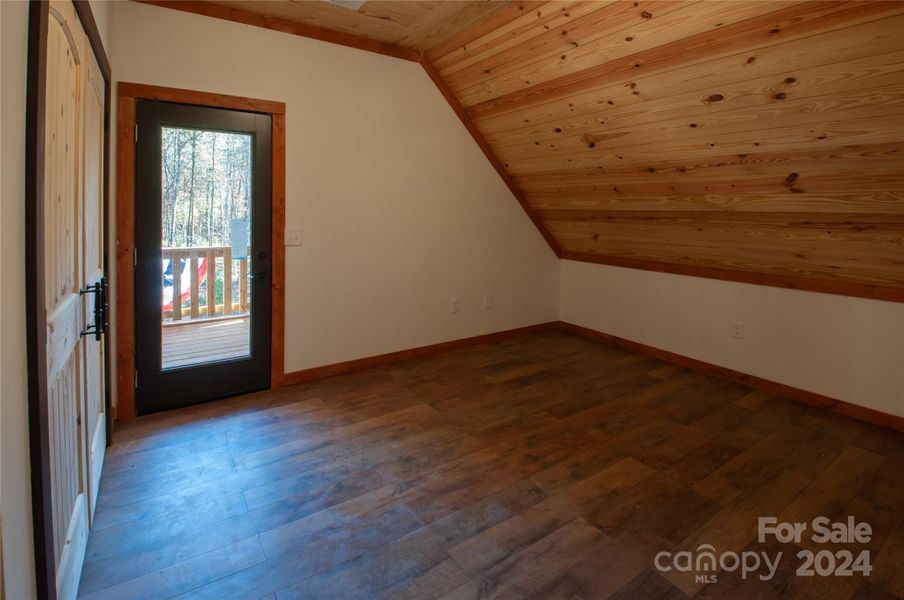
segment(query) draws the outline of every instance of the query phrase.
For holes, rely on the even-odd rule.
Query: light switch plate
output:
[[[291,229],[287,228],[285,231],[285,238],[284,236],[286,246],[298,246],[302,245],[302,229]]]

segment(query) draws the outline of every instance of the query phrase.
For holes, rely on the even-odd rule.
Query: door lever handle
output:
[[[266,278],[267,274],[267,272],[263,270],[257,272],[252,274],[251,277],[252,280],[262,280]]]

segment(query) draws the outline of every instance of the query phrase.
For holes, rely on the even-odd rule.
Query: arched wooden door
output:
[[[33,209],[36,240],[33,255],[35,324],[39,330],[34,338],[38,359],[30,364],[39,377],[36,396],[29,400],[41,405],[30,413],[31,427],[41,430],[41,487],[36,492],[42,499],[41,519],[36,519],[36,546],[43,546],[43,555],[38,551],[39,573],[48,573],[47,582],[38,582],[41,595],[75,599],[99,484],[106,442],[104,334],[106,319],[106,300],[104,270],[104,206],[105,80],[74,4],[67,0],[51,0],[47,6],[43,70],[44,95],[42,139],[42,165],[34,175],[40,179]]]

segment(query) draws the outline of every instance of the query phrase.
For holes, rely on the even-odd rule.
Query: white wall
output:
[[[3,521],[2,530],[4,579],[7,599],[16,600],[32,597],[34,581],[29,476],[26,379],[25,375],[24,220],[24,159],[26,71],[28,5],[23,2],[0,2],[0,21],[2,25],[0,57],[0,135],[0,164],[2,171],[0,178],[0,304],[0,357],[0,492]]]
[[[117,80],[285,101],[287,108],[287,226],[304,229],[304,246],[286,248],[286,371],[290,371],[553,320],[558,317],[558,262],[419,64],[282,33],[136,3],[124,2],[114,5],[113,68]],[[449,314],[451,296],[461,297],[461,313]],[[495,307],[484,311],[481,298],[488,293],[495,296]]]
[[[112,28],[112,2],[108,0],[88,0],[103,44],[109,60],[111,54]]]
[[[562,260],[560,309],[562,320],[714,364],[904,417],[904,304],[800,291]],[[735,320],[744,322],[744,339],[729,338],[729,322]]]

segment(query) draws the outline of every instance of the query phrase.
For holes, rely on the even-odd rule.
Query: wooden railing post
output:
[[[198,318],[200,313],[199,290],[200,285],[199,274],[198,258],[196,255],[192,255],[190,259],[191,278],[190,285],[190,314],[192,319]]]
[[[161,318],[165,321],[182,321],[204,317],[231,316],[248,312],[250,304],[248,278],[250,263],[250,256],[238,260],[239,291],[237,301],[233,296],[233,287],[236,275],[236,267],[230,246],[213,246],[211,247],[177,248],[162,248],[161,255],[164,260],[168,259],[172,262],[173,282],[173,307],[171,311],[161,310]],[[180,263],[184,259],[188,261],[188,269],[184,276],[189,278],[190,308],[188,312],[184,311],[181,296],[183,274]],[[200,262],[203,258],[207,264],[206,272],[207,286],[205,295],[206,305],[202,310],[201,302],[202,294],[200,290],[202,279],[200,275]],[[223,268],[223,304],[217,304],[216,294],[217,269]],[[217,265],[217,258],[222,258],[223,262],[222,268]]]
[[[232,314],[232,260],[231,247],[226,247],[223,251],[223,278],[224,282],[223,295],[223,314],[228,315]]]
[[[171,255],[173,279],[173,293],[172,297],[173,313],[173,320],[177,321],[182,319],[181,292],[181,252],[175,251]]]
[[[239,297],[240,311],[245,313],[248,309],[248,256],[247,256],[240,261]]]
[[[216,279],[215,275],[216,269],[216,253],[212,250],[207,250],[207,317],[214,317],[216,314],[216,286],[215,288]]]

